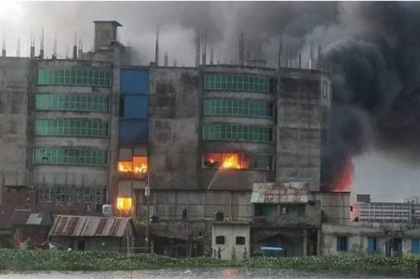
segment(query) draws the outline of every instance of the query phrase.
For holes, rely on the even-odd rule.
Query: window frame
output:
[[[204,79],[203,86],[204,90],[231,91],[238,91],[253,92],[268,93],[270,94],[275,92],[275,78],[270,76],[254,75],[225,74],[207,73],[209,74],[205,74]]]
[[[54,68],[39,68],[37,74],[37,85],[40,86],[48,85],[49,86],[91,86],[112,87],[112,79],[111,70],[100,69],[96,68],[80,68],[76,69]]]
[[[336,237],[337,239],[337,252],[347,252],[348,250],[348,236],[341,235],[337,235]]]
[[[246,237],[244,236],[236,236],[235,239],[235,244],[238,245],[246,245]]]
[[[215,244],[218,245],[225,245],[226,243],[226,237],[223,235],[219,235],[215,236]]]

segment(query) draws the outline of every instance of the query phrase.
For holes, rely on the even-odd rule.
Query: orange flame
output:
[[[238,154],[228,154],[224,156],[223,161],[221,167],[225,169],[239,169],[243,168],[241,167]]]
[[[147,158],[145,157],[135,157],[134,156],[133,161],[122,161],[118,162],[118,170],[123,173],[128,173],[143,174],[147,173],[148,168],[147,163]]]
[[[117,210],[122,211],[131,211],[133,206],[132,205],[132,198],[130,197],[118,197],[117,200],[117,207],[116,205]]]
[[[140,173],[142,174],[147,173],[147,165],[145,164],[141,164],[141,166],[135,166],[134,171],[134,173]]]
[[[131,172],[132,170],[132,163],[130,162],[118,162],[118,170],[121,172]]]
[[[342,167],[337,178],[337,179],[332,188],[334,192],[346,192],[351,191],[351,185],[352,187],[354,173],[353,166],[351,159],[350,158],[346,160],[346,161]]]

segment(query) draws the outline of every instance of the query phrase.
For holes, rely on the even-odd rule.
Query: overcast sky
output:
[[[342,51],[351,42],[357,46],[357,50],[369,50],[370,56],[376,55],[378,49],[365,38],[380,38],[392,48],[398,45],[397,32],[410,29],[399,27],[400,22],[411,17],[400,16],[402,13],[417,12],[418,4],[414,7],[404,3],[396,7],[400,14],[393,15],[391,7],[382,8],[379,4],[368,4],[352,2],[160,2],[0,2],[0,40],[6,37],[6,47],[8,55],[16,55],[18,38],[21,42],[20,56],[28,56],[31,34],[35,39],[36,50],[38,54],[42,27],[45,34],[45,53],[48,58],[52,55],[54,38],[57,37],[58,57],[65,58],[67,51],[70,55],[75,33],[83,43],[84,52],[93,47],[93,20],[118,20],[123,26],[119,31],[121,43],[133,47],[140,53],[142,65],[147,65],[153,60],[156,29],[160,30],[161,64],[163,60],[164,51],[168,52],[170,65],[176,58],[178,66],[194,66],[194,34],[197,29],[207,34],[207,48],[214,48],[215,58],[226,62],[235,61],[238,57],[238,36],[243,32],[253,54],[271,61],[270,66],[276,65],[279,34],[283,34],[288,48],[294,56],[302,52],[304,64],[309,56],[309,42],[321,44],[326,53],[332,53],[333,58],[342,62]],[[367,148],[354,151],[355,176],[353,191],[361,193],[372,193],[374,200],[399,201],[406,196],[419,194],[420,174],[420,160],[408,161],[383,149],[378,151]],[[403,82],[396,78],[392,84],[381,82],[391,80],[392,70],[382,73],[382,69],[387,65],[383,57],[378,57],[374,64],[366,65],[369,71],[381,76],[373,81],[375,86],[391,93],[381,95],[381,106],[389,105],[394,99]],[[355,114],[359,122],[366,123],[376,116],[369,106],[359,106],[361,102],[354,93],[347,98],[342,98],[349,109],[344,116]],[[357,62],[363,66],[371,62],[366,59]],[[418,28],[417,22],[408,25]],[[418,49],[417,41],[412,44]],[[365,93],[356,87],[355,91]],[[408,38],[413,35],[406,31]],[[352,48],[349,53],[355,53]],[[341,82],[340,76],[337,81]]]

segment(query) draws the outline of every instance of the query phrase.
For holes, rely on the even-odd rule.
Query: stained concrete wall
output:
[[[324,96],[322,90],[324,80],[330,85],[331,81],[327,75],[321,72],[313,70],[293,69],[280,69],[280,81],[278,85],[279,97],[277,104],[278,117],[277,122],[277,136],[276,181],[283,181],[304,180],[309,182],[311,191],[319,191],[320,187],[321,155],[321,147],[322,139],[327,137],[328,115],[330,104],[329,95]]]
[[[229,220],[233,219],[250,220],[253,215],[253,210],[250,202],[251,192],[227,191],[206,191],[160,190],[155,190],[151,189],[149,205],[150,214],[158,216],[160,220],[181,220],[183,208],[187,210],[187,217],[189,220],[214,219],[214,215],[215,211],[220,211],[224,213],[224,217]],[[146,201],[144,196],[138,198],[137,204],[143,214],[147,213]]]
[[[322,255],[327,256],[378,256],[389,256],[390,247],[394,238],[402,240],[399,256],[403,256],[412,253],[411,248],[412,239],[420,239],[420,229],[406,224],[404,225],[387,225],[374,223],[369,225],[365,225],[357,223],[351,223],[347,225],[331,224],[324,223],[322,226],[322,244],[321,242]],[[346,236],[348,240],[348,251],[337,251],[337,236]],[[368,237],[376,237],[378,241],[378,251],[374,253],[368,251]]]
[[[332,224],[322,224],[322,239],[321,248],[323,256],[368,256],[373,254],[368,252],[368,237],[378,237],[379,252],[375,254],[385,256],[386,250],[386,239],[385,230],[378,228],[365,228],[357,226]],[[337,236],[343,237],[347,237],[347,251],[337,251]]]
[[[107,49],[111,46],[113,42],[118,40],[118,36],[117,31],[118,27],[122,25],[115,21],[96,21],[95,24],[95,28],[94,47],[95,51],[106,49]]]
[[[243,260],[243,252],[246,247],[247,253],[247,257],[249,257],[250,247],[250,228],[249,224],[234,223],[224,222],[213,222],[212,227],[212,248],[218,250],[219,246],[221,249],[221,259],[231,260],[233,255],[233,251],[235,251],[235,255],[237,260]],[[224,236],[225,241],[224,244],[216,244],[216,236]],[[236,237],[245,237],[245,244],[236,244]]]
[[[28,131],[28,124],[30,117],[28,114],[28,107],[29,97],[33,89],[33,78],[31,71],[33,66],[30,60],[26,58],[22,58],[0,57],[0,185],[22,185],[27,183],[28,177],[26,171],[28,168],[28,150],[30,146]]]
[[[312,201],[309,203],[305,204],[305,214],[299,217],[296,210],[285,213],[281,212],[283,208],[289,208],[291,207],[296,208],[300,204],[277,204],[277,212],[274,216],[266,217],[261,217],[261,216],[253,218],[252,226],[259,227],[271,228],[275,227],[308,228],[319,228],[321,225],[321,206],[320,201]]]
[[[201,79],[198,70],[194,68],[160,68],[152,67],[150,71],[149,122],[149,145],[148,149],[150,182],[151,188],[160,189],[197,189],[197,176],[199,165],[198,150],[199,144],[198,140],[199,122],[199,99],[201,83]]]
[[[314,200],[319,200],[321,203],[321,210],[324,211],[327,221],[324,221],[330,223],[345,224],[350,222],[350,192],[319,192],[312,194]]]
[[[112,81],[111,104],[111,118],[110,137],[108,157],[109,161],[108,170],[109,174],[108,187],[108,203],[113,203],[111,204],[116,205],[116,197],[118,194],[118,176],[117,169],[118,171],[119,143],[119,117],[120,95],[120,88],[121,54],[121,48],[115,48],[112,52],[113,56],[112,61],[113,61],[112,68]]]

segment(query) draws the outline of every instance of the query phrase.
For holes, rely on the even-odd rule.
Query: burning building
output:
[[[7,73],[0,89],[7,96],[6,111],[0,111],[9,121],[7,139],[1,142],[0,164],[2,180],[7,184],[34,186],[37,197],[34,203],[59,205],[59,210],[82,204],[87,212],[102,208],[96,206],[109,203],[119,215],[153,215],[162,221],[187,220],[205,220],[213,217],[215,210],[232,219],[251,219],[255,213],[250,199],[254,183],[269,183],[306,182],[308,191],[314,193],[320,192],[322,150],[328,142],[328,126],[332,95],[332,80],[329,72],[311,62],[311,69],[285,67],[267,68],[264,61],[242,63],[238,65],[207,64],[205,55],[202,64],[195,67],[160,67],[157,62],[146,66],[126,66],[117,54],[124,54],[125,47],[116,40],[117,28],[122,25],[114,21],[96,21],[95,26],[95,49],[91,52],[75,51],[73,59],[46,59],[42,57],[18,58],[0,57],[0,67]],[[193,239],[203,237],[205,229],[199,228],[185,234]],[[20,68],[19,75],[12,75],[7,69]],[[24,103],[14,102],[17,95]],[[20,157],[13,157],[10,151],[15,151]]]

